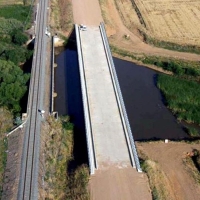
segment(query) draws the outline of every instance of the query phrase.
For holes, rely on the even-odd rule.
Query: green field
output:
[[[171,109],[174,114],[176,115],[178,120],[184,120],[189,123],[195,123],[199,125],[200,125],[200,85],[198,82],[182,79],[175,77],[161,74],[159,75],[158,76],[157,85],[158,87],[162,92],[165,98],[165,102],[169,109]]]
[[[0,6],[13,5],[19,4],[23,4],[25,2],[28,4],[32,3],[31,2],[31,0],[24,0],[26,1],[22,0],[0,0]]]

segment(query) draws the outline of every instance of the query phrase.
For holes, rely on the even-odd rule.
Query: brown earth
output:
[[[195,200],[199,199],[200,195],[200,185],[196,183],[194,179],[191,174],[186,171],[186,166],[183,161],[185,157],[187,152],[191,152],[194,149],[199,149],[200,145],[198,144],[190,144],[183,142],[170,142],[169,143],[159,142],[153,142],[143,143],[137,142],[137,146],[138,150],[144,154],[150,159],[154,161],[159,164],[162,170],[167,178],[169,187],[168,188],[172,200]]]

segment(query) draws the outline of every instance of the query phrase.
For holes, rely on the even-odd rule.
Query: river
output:
[[[158,72],[142,66],[139,66],[133,63],[115,58],[114,57],[114,62],[127,112],[133,135],[135,140],[164,139],[172,139],[176,140],[188,137],[186,133],[184,132],[181,124],[177,123],[177,121],[170,111],[166,107],[163,102],[162,96],[159,89],[156,86],[156,79]],[[55,99],[54,111],[58,111],[59,115],[70,115],[71,119],[79,133],[84,133],[84,121],[82,101],[77,54],[75,45],[71,45],[66,48],[68,49],[59,50],[60,52],[56,57],[56,62],[58,66],[55,70],[55,92],[57,92],[57,96]],[[80,140],[85,138],[83,136]]]

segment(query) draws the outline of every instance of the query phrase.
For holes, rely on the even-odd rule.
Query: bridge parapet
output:
[[[107,58],[110,69],[111,76],[113,80],[113,83],[115,90],[119,108],[121,115],[126,137],[130,155],[131,161],[134,168],[135,166],[138,172],[142,172],[135,144],[129,121],[128,118],[125,106],[122,95],[118,79],[115,68],[112,56],[109,45],[105,29],[104,23],[102,21],[99,26],[102,37],[102,38],[104,45]]]
[[[78,55],[79,69],[81,84],[82,97],[83,101],[84,114],[86,131],[86,136],[88,152],[89,164],[90,170],[90,174],[94,174],[95,173],[95,169],[97,169],[97,164],[95,155],[94,144],[92,135],[92,131],[90,119],[89,106],[87,92],[86,81],[85,83],[84,68],[83,56],[82,52],[80,35],[79,28],[77,24],[75,24],[76,39]]]

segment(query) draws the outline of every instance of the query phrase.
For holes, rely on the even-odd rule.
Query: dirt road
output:
[[[194,178],[189,173],[186,169],[186,167],[184,163],[183,164],[183,159],[186,154],[186,152],[191,152],[193,148],[194,149],[199,149],[200,144],[192,144],[181,142],[168,142],[170,143],[166,144],[163,142],[151,142],[147,143],[137,143],[137,146],[138,150],[142,151],[144,154],[148,156],[148,158],[154,161],[159,164],[159,165],[166,176],[168,181],[168,191],[171,195],[171,199],[174,200],[195,200],[199,199],[200,195],[200,186],[196,183],[195,182]]]
[[[120,169],[113,167],[115,168],[106,169],[108,170],[97,171],[95,175],[91,177],[89,185],[90,191],[90,196],[92,200],[145,200],[149,200],[151,199],[151,195],[150,190],[148,186],[148,180],[145,174],[143,173],[138,173],[135,169],[131,168],[124,168]]]
[[[98,26],[103,20],[101,14],[100,7],[98,1],[99,0],[74,0],[72,1],[73,9],[73,13],[74,23],[79,24],[85,24],[86,26],[89,25],[91,26],[92,25]]]

